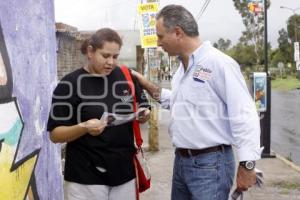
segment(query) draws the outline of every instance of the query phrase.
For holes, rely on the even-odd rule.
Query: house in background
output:
[[[95,31],[80,31],[75,27],[62,23],[56,23],[56,30],[57,52],[57,61],[58,79],[60,79],[67,74],[83,66],[86,60],[85,56],[81,54],[80,48],[83,41],[91,36]],[[139,68],[137,65],[141,66],[144,63],[140,60],[143,58],[143,50],[140,46],[139,31],[127,30],[117,30],[121,37],[123,41],[123,45],[121,49],[119,60],[119,64],[124,64],[130,68]]]

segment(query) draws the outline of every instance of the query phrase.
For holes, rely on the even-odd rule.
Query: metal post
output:
[[[297,42],[298,41],[297,36],[298,35],[297,32],[297,23],[296,18],[295,16],[294,25],[294,32],[295,42]],[[296,74],[297,79],[300,79],[300,70],[297,70],[297,61],[295,61],[295,65],[297,76]],[[293,10],[293,15],[296,16],[296,10]],[[293,50],[295,51],[295,49]],[[295,52],[293,53],[295,54]]]
[[[268,39],[267,18],[267,0],[264,0],[264,57],[265,71],[267,75],[267,107],[266,112],[262,113],[261,114],[262,119],[261,120],[261,146],[264,146],[264,149],[262,153],[262,158],[273,158],[276,156],[271,154],[270,146],[271,140],[271,79],[270,75],[268,71]]]
[[[297,22],[295,18],[294,23],[294,32],[295,42],[297,42]],[[295,12],[294,15],[296,14]]]

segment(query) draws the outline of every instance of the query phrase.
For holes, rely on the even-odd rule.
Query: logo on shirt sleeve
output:
[[[195,70],[193,74],[193,79],[196,81],[205,83],[203,82],[210,80],[212,77],[212,72],[211,70],[200,65],[197,65]]]

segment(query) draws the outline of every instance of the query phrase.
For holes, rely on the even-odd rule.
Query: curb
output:
[[[289,166],[300,173],[300,166],[296,165],[296,164],[288,160],[279,154],[278,153],[274,153],[276,154],[276,158],[277,158],[282,161]]]

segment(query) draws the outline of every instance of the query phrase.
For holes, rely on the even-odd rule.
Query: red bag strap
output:
[[[131,93],[133,97],[133,111],[136,112],[137,110],[137,106],[135,90],[134,84],[129,70],[125,65],[121,65],[120,67],[125,77],[128,82],[129,87],[131,91]],[[135,119],[133,122],[133,129],[135,137],[137,147],[140,148],[143,142],[141,135],[140,128],[138,120]]]

